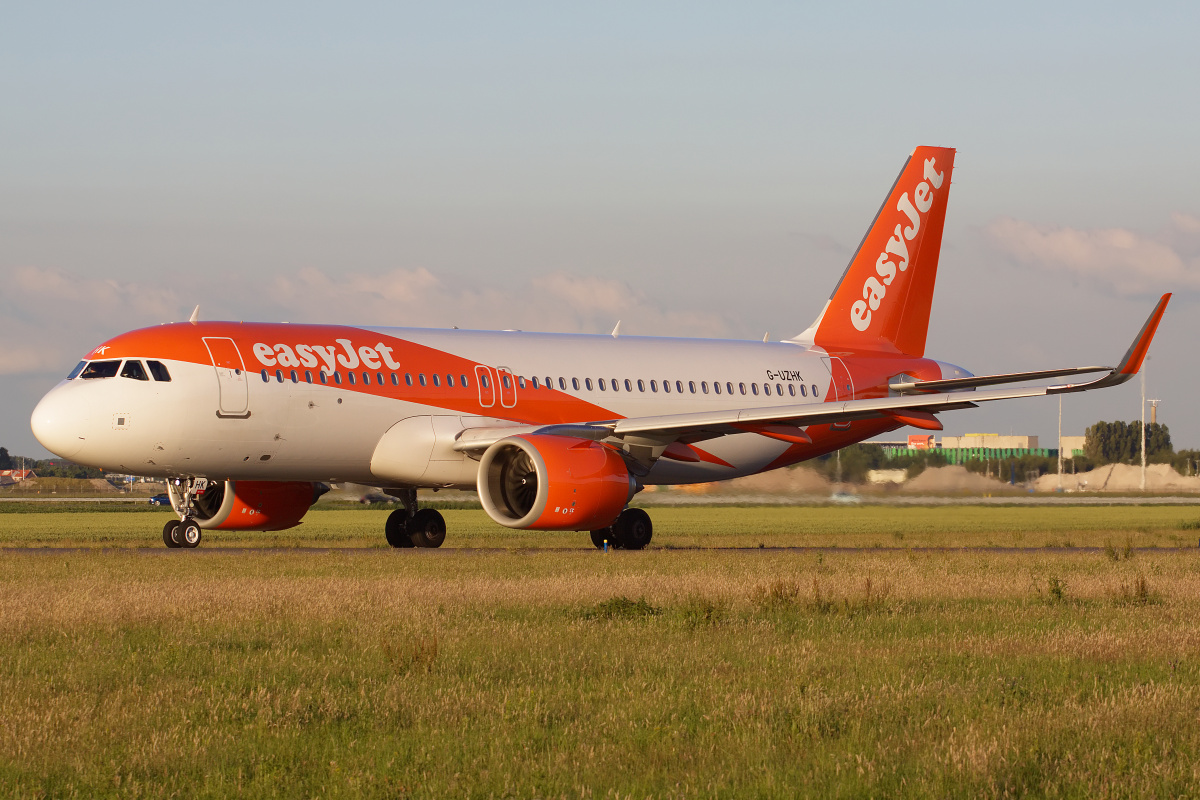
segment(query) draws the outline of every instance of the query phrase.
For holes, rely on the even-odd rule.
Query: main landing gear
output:
[[[650,543],[652,536],[652,523],[650,517],[644,510],[637,508],[626,508],[609,527],[590,532],[591,540],[595,547],[603,549],[606,542],[610,548],[617,548],[629,550],[641,550]]]
[[[393,511],[389,516],[385,524],[385,536],[389,545],[395,548],[409,548],[413,547],[436,548],[441,546],[446,537],[446,525],[443,517],[438,511],[429,508],[417,509],[416,489],[405,490],[402,499],[404,508]]]
[[[190,479],[177,479],[169,488],[173,508],[184,515],[181,520],[172,520],[166,523],[163,530],[163,542],[169,548],[184,548],[193,549],[199,546],[202,538],[202,530],[199,523],[190,515],[199,495],[203,495],[208,483],[205,479],[188,478]]]

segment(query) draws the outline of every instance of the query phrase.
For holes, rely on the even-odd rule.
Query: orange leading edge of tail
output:
[[[860,244],[811,333],[813,343],[829,352],[886,352],[921,357],[924,351],[955,154],[954,148],[920,147],[913,151]]]

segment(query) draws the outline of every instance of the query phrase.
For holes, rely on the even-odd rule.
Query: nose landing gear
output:
[[[197,548],[202,540],[202,530],[199,523],[191,515],[195,506],[197,496],[204,493],[209,483],[207,479],[188,478],[176,479],[168,484],[168,491],[173,510],[182,516],[180,520],[171,520],[163,527],[163,543],[169,548]]]
[[[389,545],[395,548],[409,548],[413,547],[436,548],[441,546],[446,537],[446,526],[443,516],[433,508],[417,509],[416,489],[409,489],[404,492],[401,498],[404,508],[393,511],[389,516],[385,524],[385,538]]]

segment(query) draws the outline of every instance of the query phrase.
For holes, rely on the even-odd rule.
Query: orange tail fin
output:
[[[919,146],[910,156],[817,321],[795,341],[814,343],[828,351],[866,350],[896,351],[913,356],[923,356],[938,264],[955,149]]]

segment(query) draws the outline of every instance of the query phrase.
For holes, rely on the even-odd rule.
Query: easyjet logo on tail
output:
[[[899,198],[895,210],[904,214],[908,224],[902,222],[896,225],[894,232],[876,262],[876,275],[868,276],[863,286],[863,299],[855,302],[850,309],[851,324],[860,332],[865,331],[870,325],[873,311],[878,310],[898,272],[905,272],[909,265],[909,253],[907,244],[919,234],[923,215],[927,214],[933,204],[934,194],[943,184],[944,172],[937,172],[935,158],[924,160],[923,180],[913,189],[911,201],[907,191]]]

